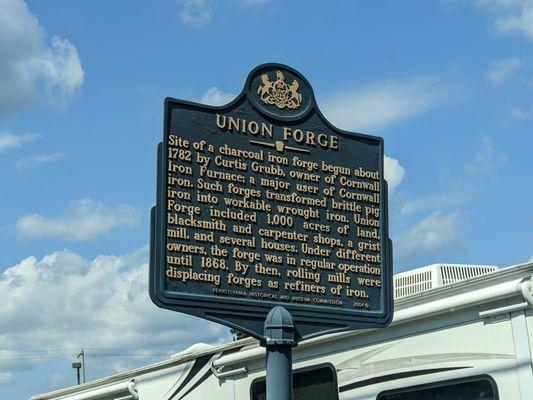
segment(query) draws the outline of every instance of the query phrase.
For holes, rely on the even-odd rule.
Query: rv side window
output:
[[[377,400],[498,400],[498,395],[495,382],[490,377],[479,377],[474,379],[473,378],[440,382],[428,385],[422,385],[384,392],[378,395]]]
[[[338,400],[338,395],[336,375],[334,368],[331,364],[324,364],[308,368],[298,369],[293,372],[293,400]],[[251,400],[266,400],[266,385],[265,378],[258,378],[252,382],[251,389]]]

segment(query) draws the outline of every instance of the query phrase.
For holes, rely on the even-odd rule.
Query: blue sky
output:
[[[533,2],[528,0],[323,2],[268,0],[36,1],[0,0],[0,274],[0,392],[15,400],[75,382],[70,365],[80,348],[88,349],[88,379],[160,359],[197,341],[215,343],[228,338],[225,328],[157,309],[149,303],[146,286],[148,211],[155,201],[156,144],[161,140],[163,98],[167,96],[216,104],[227,102],[240,92],[247,73],[258,64],[277,61],[295,67],[310,80],[324,115],[340,128],[384,136],[391,193],[391,234],[395,248],[396,272],[437,262],[492,264],[504,266],[527,261],[533,256],[533,171],[531,164],[533,105]]]

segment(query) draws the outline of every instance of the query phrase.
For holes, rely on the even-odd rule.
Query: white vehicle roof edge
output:
[[[132,399],[138,399],[138,395],[135,388],[135,381],[131,379],[125,381],[104,386],[99,387],[92,390],[86,387],[85,390],[76,392],[70,395],[63,390],[49,393],[46,395],[51,397],[34,396],[29,399],[32,400],[47,398],[57,396],[55,393],[64,392],[57,397],[63,400],[87,400],[99,397],[127,392],[130,394]]]
[[[446,311],[451,308],[450,303],[452,298],[463,308],[473,305],[472,300],[478,304],[499,298],[503,298],[521,294],[522,287],[519,283],[531,278],[533,271],[533,262],[530,262],[509,266],[479,277],[434,289],[395,301],[395,313],[391,325],[403,323],[416,319]],[[254,359],[264,357],[264,348],[258,346],[257,340],[249,338],[239,340],[218,345],[202,351],[187,353],[177,357],[164,360],[160,362],[101,378],[76,386],[65,388],[31,397],[30,400],[44,400],[59,399],[71,400],[70,395],[91,390],[91,396],[94,396],[94,391],[105,385],[111,385],[115,383],[128,383],[136,376],[187,362],[208,354],[214,354],[239,346],[245,346],[243,350],[213,360],[213,367],[217,369],[223,366]],[[294,349],[310,346],[318,342],[336,340],[370,331],[366,330],[344,332],[326,335],[302,342]],[[478,285],[484,287],[469,293],[453,295],[453,292],[458,292],[465,288]]]
[[[246,340],[254,343],[254,339],[248,338],[243,340],[225,343],[202,351],[185,353],[181,356],[171,358],[152,364],[101,378],[78,385],[60,389],[53,391],[33,396],[29,400],[35,400],[64,399],[71,400],[71,397],[63,397],[71,394],[88,391],[92,389],[91,394],[98,388],[108,385],[112,385],[117,382],[128,383],[136,376],[165,368],[170,366],[177,365],[193,360],[204,355],[213,354],[235,347],[239,343],[243,344]]]
[[[452,310],[457,310],[478,305],[486,302],[521,294],[523,289],[522,283],[532,277],[528,276],[519,278],[492,286],[487,287],[467,293],[440,299],[431,302],[427,302],[395,311],[391,325],[397,325],[429,316],[435,315]],[[236,364],[259,358],[264,357],[265,353],[265,349],[261,347],[257,347],[221,357],[213,361],[213,367],[218,368],[228,365]],[[368,330],[351,331],[331,334],[301,342],[295,350],[313,345],[319,342],[323,342],[337,340],[367,332],[374,329],[366,329]],[[529,264],[530,268],[533,264]]]

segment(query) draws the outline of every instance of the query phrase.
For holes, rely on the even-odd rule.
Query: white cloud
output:
[[[139,223],[140,215],[139,210],[132,206],[127,204],[121,204],[115,207],[109,207],[99,202],[89,199],[80,199],[71,203],[67,211],[61,215],[57,217],[48,218],[39,214],[30,214],[22,217],[17,221],[16,228],[21,237],[26,238],[55,237],[70,241],[82,241],[90,239],[109,232],[114,229],[123,226],[134,226]]]
[[[88,354],[90,379],[117,371],[114,366],[120,361],[120,370],[129,368],[135,363],[140,365],[164,358],[196,342],[216,343],[229,336],[229,330],[220,325],[209,323],[200,319],[159,309],[148,298],[148,246],[129,254],[119,255],[100,255],[90,261],[68,250],[54,252],[41,258],[29,257],[0,273],[0,318],[2,329],[0,337],[0,382],[12,379],[15,371],[28,370],[61,357],[66,358],[65,363],[70,362],[83,347]],[[38,379],[49,382],[39,391],[52,390],[51,381],[63,386],[64,381],[58,381],[50,369],[48,379]],[[104,360],[98,357],[108,355]],[[113,354],[120,357],[112,358]]]
[[[53,153],[51,154],[46,154],[27,157],[19,160],[15,163],[15,167],[20,170],[32,168],[38,164],[47,163],[53,162],[63,155],[60,153]]]
[[[533,0],[477,0],[477,4],[490,10],[495,17],[493,23],[494,28],[497,32],[505,34],[516,33],[520,34],[533,41]]]
[[[42,56],[39,60],[39,68],[45,80],[47,94],[51,102],[63,105],[67,104],[77,94],[83,83],[84,76],[84,72],[81,66],[81,62],[76,48],[67,40],[54,35],[51,43],[51,47],[46,48]]]
[[[202,96],[199,101],[204,104],[215,106],[224,105],[228,103],[237,97],[237,95],[232,93],[226,93],[219,90],[217,86],[213,86],[208,89]]]
[[[414,214],[419,212],[446,208],[469,202],[472,197],[471,193],[464,190],[447,193],[436,193],[424,196],[405,202],[401,208],[400,213],[403,215],[407,215]]]
[[[199,29],[210,23],[215,16],[218,6],[230,4],[238,5],[251,6],[263,5],[270,0],[223,0],[225,1],[217,0],[175,0],[180,6],[181,10],[179,14],[181,22],[187,27],[195,29]]]
[[[497,152],[494,145],[493,141],[490,136],[483,134],[481,137],[482,144],[480,150],[476,154],[473,161],[466,166],[466,170],[471,174],[476,174],[489,173],[497,168],[506,161],[506,156]]]
[[[403,180],[405,176],[405,169],[402,167],[397,159],[384,155],[384,172],[385,178],[388,184],[389,195],[392,194],[398,186]]]
[[[182,9],[180,13],[180,18],[183,24],[191,28],[199,29],[208,24],[214,16],[215,8],[215,3],[210,0],[177,0],[178,4],[182,4]]]
[[[0,384],[6,384],[11,382],[15,380],[13,373],[9,372],[0,372]]]
[[[55,104],[65,105],[76,93],[82,85],[84,73],[76,48],[67,40],[54,36],[48,45],[44,29],[35,16],[31,13],[23,0],[0,0],[0,88],[0,114],[8,112],[38,100],[40,88],[44,90],[47,100]]]
[[[30,142],[36,140],[41,137],[39,134],[35,133],[16,134],[9,132],[3,131],[5,132],[0,132],[0,152],[4,151],[11,148],[20,148],[25,143]]]
[[[522,67],[524,63],[521,59],[515,57],[511,57],[493,61],[490,66],[487,72],[487,78],[491,83],[495,85],[499,85],[508,79],[514,74]]]
[[[441,81],[435,78],[426,77],[407,80],[388,80],[361,87],[354,90],[342,93],[326,100],[323,107],[325,116],[334,124],[347,130],[366,131],[381,128],[403,119],[411,117],[429,109],[446,94]]]
[[[523,109],[523,108],[512,106],[508,109],[511,115],[514,119],[521,120],[525,120],[529,119],[533,117],[533,105],[528,108]]]
[[[394,256],[403,267],[406,263],[419,261],[428,262],[430,258],[437,256],[444,255],[448,256],[448,252],[461,248],[464,236],[461,227],[461,221],[460,214],[456,212],[446,214],[440,211],[436,211],[420,221],[412,228],[399,233],[393,240],[394,246]]]

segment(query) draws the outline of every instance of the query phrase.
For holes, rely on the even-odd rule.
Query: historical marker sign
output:
[[[160,307],[196,315],[234,327],[261,339],[266,315],[276,304],[285,307],[295,319],[298,339],[349,329],[385,326],[392,318],[391,243],[388,237],[387,210],[387,185],[383,175],[383,140],[377,137],[342,131],[331,125],[318,110],[310,83],[294,69],[278,64],[265,64],[254,69],[247,78],[243,92],[233,101],[225,106],[215,107],[167,98],[165,102],[164,137],[158,152],[158,182],[157,205],[152,211],[150,293],[153,300]]]

